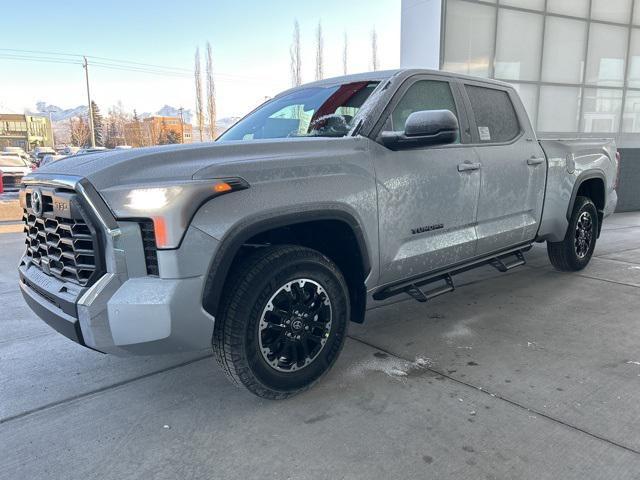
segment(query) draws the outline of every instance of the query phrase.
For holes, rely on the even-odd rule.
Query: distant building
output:
[[[26,151],[30,151],[39,146],[54,147],[52,127],[48,117],[41,116],[14,114],[0,114],[0,149],[7,147],[18,147],[22,148]]]
[[[193,128],[191,124],[182,122],[180,118],[176,117],[158,116],[152,116],[146,118],[141,121],[135,121],[125,124],[125,139],[127,144],[135,147],[155,145],[171,143],[191,143],[193,140]]]

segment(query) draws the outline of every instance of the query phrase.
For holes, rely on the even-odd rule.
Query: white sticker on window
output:
[[[491,136],[489,127],[482,126],[478,128],[480,139],[482,141],[491,141]]]

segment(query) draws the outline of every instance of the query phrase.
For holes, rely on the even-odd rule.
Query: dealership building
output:
[[[640,179],[640,0],[402,0],[401,63],[403,67],[417,67],[437,69],[506,81],[514,85],[521,97],[539,136],[567,138],[584,137],[615,137],[622,151],[625,176]],[[640,190],[634,181],[633,191]],[[627,196],[632,204],[638,200]]]

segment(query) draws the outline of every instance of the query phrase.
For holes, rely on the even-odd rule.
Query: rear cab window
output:
[[[477,136],[481,144],[502,143],[510,142],[520,135],[521,127],[513,104],[507,91],[493,88],[466,84],[465,89],[470,102],[477,129]]]

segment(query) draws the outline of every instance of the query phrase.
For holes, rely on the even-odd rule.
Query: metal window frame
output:
[[[580,97],[578,113],[577,132],[541,132],[547,135],[566,137],[568,135],[587,137],[602,136],[603,134],[615,136],[617,140],[626,135],[639,135],[640,132],[624,132],[625,110],[628,92],[640,92],[640,87],[630,87],[629,82],[630,57],[632,45],[632,36],[634,31],[640,31],[640,24],[636,25],[633,21],[636,10],[636,0],[631,0],[631,5],[628,21],[623,23],[597,19],[593,19],[593,0],[588,0],[588,15],[585,17],[568,15],[550,12],[548,8],[548,0],[544,0],[544,10],[539,10],[503,4],[501,0],[490,1],[484,0],[454,0],[460,2],[483,5],[494,9],[494,35],[491,56],[489,60],[489,78],[495,78],[495,67],[498,38],[499,14],[501,10],[510,10],[541,15],[543,19],[543,25],[540,42],[541,48],[538,76],[537,80],[521,80],[500,78],[499,80],[513,84],[532,85],[537,87],[536,94],[536,109],[533,113],[535,117],[531,119],[533,126],[539,127],[539,118],[541,98],[541,87],[545,86],[578,88]],[[542,73],[545,50],[545,42],[547,21],[547,17],[553,17],[586,22],[587,27],[583,59],[583,71],[580,83],[547,82],[542,80]],[[627,43],[626,47],[622,86],[617,87],[603,86],[586,82],[588,57],[592,23],[627,28]],[[622,91],[620,111],[618,115],[618,129],[614,132],[584,132],[584,113],[585,93],[586,89],[601,89]],[[446,43],[448,3],[452,0],[442,0],[441,17],[440,48],[440,69],[444,68]]]

